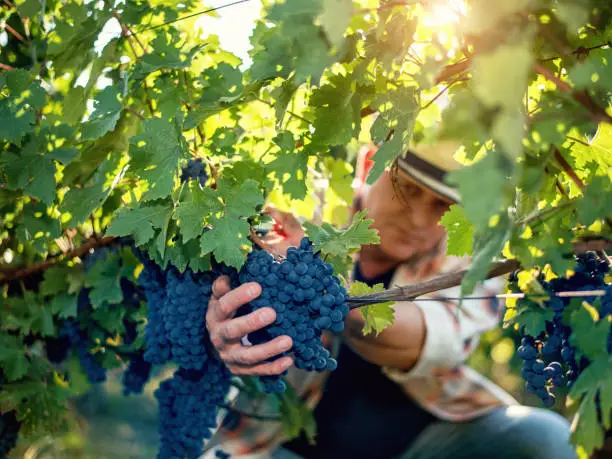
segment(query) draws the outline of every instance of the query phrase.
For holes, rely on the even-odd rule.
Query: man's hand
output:
[[[211,341],[221,359],[234,375],[277,375],[282,373],[294,363],[291,357],[282,357],[270,362],[265,361],[291,348],[293,343],[289,336],[280,336],[266,343],[252,346],[245,346],[240,342],[243,337],[274,322],[276,315],[274,309],[267,307],[259,309],[247,315],[236,318],[233,317],[239,307],[258,297],[261,293],[261,286],[253,282],[244,284],[231,291],[228,276],[222,276],[215,281],[206,317],[206,323]]]

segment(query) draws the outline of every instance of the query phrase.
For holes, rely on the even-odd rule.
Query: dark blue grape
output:
[[[576,257],[577,263],[573,275],[569,277],[558,277],[547,282],[541,275],[538,279],[551,298],[545,302],[545,306],[554,310],[553,319],[546,322],[545,332],[536,337],[524,335],[517,353],[524,362],[521,375],[526,381],[526,390],[536,394],[547,408],[555,404],[554,393],[558,387],[570,386],[590,364],[589,360],[574,348],[569,338],[570,328],[564,324],[563,318],[565,309],[570,303],[571,299],[567,297],[559,297],[554,294],[560,291],[579,291],[605,289],[607,294],[600,300],[600,318],[612,313],[612,287],[605,284],[605,276],[610,270],[607,261],[598,259],[594,253],[586,253]],[[612,353],[612,329],[608,339],[608,348]],[[530,300],[520,299],[519,306],[524,303],[528,306]],[[595,303],[594,297],[584,297],[587,302]],[[518,287],[513,284],[513,289]]]
[[[231,375],[227,369],[221,362],[211,358],[206,361],[202,371],[180,369],[176,371],[173,377],[161,383],[159,389],[154,393],[159,403],[159,411],[161,444],[157,459],[179,458],[196,459],[201,455],[205,439],[210,438],[217,423],[218,406],[223,403],[229,389]]]
[[[196,158],[194,159],[190,159],[187,164],[181,171],[181,182],[187,182],[191,180],[198,180],[201,187],[204,187],[208,178],[208,175],[206,171],[205,166],[201,158]]]
[[[142,394],[145,385],[149,379],[152,367],[152,364],[144,360],[143,356],[139,355],[131,360],[127,369],[123,375],[123,394],[127,396],[131,394]]]
[[[0,458],[6,457],[10,450],[11,450],[16,446],[20,428],[21,426],[21,422],[17,420],[15,411],[10,411],[0,414]]]

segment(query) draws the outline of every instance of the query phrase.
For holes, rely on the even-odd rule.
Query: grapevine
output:
[[[237,312],[242,315],[269,305],[278,313],[275,323],[246,338],[254,345],[287,333],[294,341],[289,354],[301,370],[327,371],[339,365],[323,346],[324,334],[342,333],[349,308],[361,310],[365,330],[379,333],[392,323],[388,302],[405,301],[459,284],[465,301],[481,280],[520,270],[510,289],[526,296],[508,306],[504,324],[519,331],[524,386],[546,405],[573,417],[571,442],[588,455],[602,448],[609,435],[612,295],[607,261],[612,242],[610,73],[612,20],[608,0],[504,2],[454,2],[341,0],[302,2],[266,2],[250,36],[249,50],[227,50],[225,34],[237,35],[233,20],[245,11],[246,0],[203,10],[200,2],[100,2],[4,0],[0,28],[0,413],[0,457],[14,446],[18,431],[24,445],[42,436],[57,438],[71,415],[70,400],[86,381],[97,385],[121,371],[126,395],[143,391],[156,365],[176,365],[176,374],[159,389],[163,457],[197,455],[216,424],[219,405],[225,405],[230,376],[208,343],[205,315],[214,279],[227,274],[233,288],[251,280],[261,283],[262,295]],[[366,212],[351,213],[356,185],[375,183],[404,151],[451,144],[462,167],[447,175],[462,197],[442,218],[448,256],[471,256],[471,267],[417,284],[375,291],[338,282],[349,277],[354,257],[362,247],[379,244],[375,223]],[[282,377],[231,378],[231,383],[252,397],[265,397],[294,418],[280,417],[287,433],[309,430],[308,412]],[[267,204],[297,215],[309,240],[285,253],[263,236],[268,231],[287,244],[292,231],[267,217]],[[368,177],[355,177],[357,148],[378,145]],[[193,393],[202,412],[195,412],[178,386],[184,383]],[[605,294],[563,297],[555,293],[596,290]],[[220,21],[220,36],[208,35],[208,20]],[[215,377],[219,384],[209,395],[203,392]]]

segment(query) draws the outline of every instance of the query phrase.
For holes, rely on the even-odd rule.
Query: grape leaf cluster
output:
[[[547,320],[544,332],[537,336],[529,336],[523,329],[521,344],[518,350],[518,355],[523,361],[521,375],[526,381],[525,388],[527,392],[536,394],[541,400],[544,406],[551,407],[555,402],[555,393],[559,387],[570,386],[589,365],[590,361],[584,355],[580,355],[570,340],[571,329],[564,321],[564,313],[572,299],[568,297],[558,297],[554,293],[564,291],[587,291],[604,289],[607,293],[601,300],[600,316],[604,317],[612,313],[612,287],[605,283],[605,275],[609,272],[610,268],[607,262],[598,258],[594,253],[587,253],[576,257],[577,264],[574,274],[568,277],[557,277],[547,282],[542,277],[538,280],[550,297],[544,303],[545,308],[552,310],[552,320]],[[612,352],[612,329],[608,337],[608,352]],[[525,298],[518,301],[519,306],[529,303],[531,299]],[[594,302],[592,297],[584,297],[585,301]]]
[[[248,312],[270,305],[276,312],[275,322],[267,327],[249,335],[249,341],[255,344],[268,341],[282,335],[289,335],[294,343],[291,351],[297,368],[314,371],[335,370],[337,363],[323,345],[321,340],[322,330],[341,332],[344,327],[344,321],[349,311],[346,301],[347,294],[339,279],[333,275],[333,267],[322,260],[319,253],[314,253],[312,244],[307,238],[303,238],[298,248],[288,248],[286,259],[281,262],[276,261],[272,255],[264,251],[255,251],[250,254],[238,277],[241,283],[256,281],[262,286],[262,294],[245,306]],[[261,379],[267,392],[284,392],[285,386],[279,377],[266,376]]]

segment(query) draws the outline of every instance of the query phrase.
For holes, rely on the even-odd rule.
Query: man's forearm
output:
[[[419,308],[413,305],[404,304],[400,307],[396,308],[394,325],[390,326],[378,335],[370,334],[364,336],[362,332],[364,321],[363,317],[358,310],[351,311],[346,321],[345,337],[351,348],[366,360],[381,366],[388,366],[400,369],[407,370],[413,367],[420,357],[426,337],[426,327],[423,315]]]

